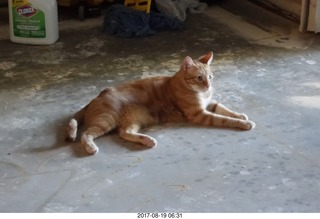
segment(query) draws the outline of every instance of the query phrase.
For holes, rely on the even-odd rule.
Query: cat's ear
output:
[[[213,53],[211,50],[209,53],[203,56],[199,57],[199,59],[198,59],[201,63],[209,65],[212,63],[213,57]]]
[[[189,69],[190,67],[194,65],[194,63],[191,57],[187,56],[183,61],[182,66],[183,70],[185,71]]]

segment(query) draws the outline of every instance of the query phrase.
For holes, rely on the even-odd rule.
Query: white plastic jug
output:
[[[9,6],[10,33],[10,38],[12,42],[28,44],[43,45],[48,45],[52,44],[58,40],[59,36],[57,3],[56,0],[8,0]]]

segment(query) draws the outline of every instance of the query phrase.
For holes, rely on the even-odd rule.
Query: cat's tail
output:
[[[69,122],[66,128],[66,135],[65,140],[68,141],[75,141],[76,137],[77,137],[77,133],[78,127],[79,126],[83,123],[85,111],[86,111],[87,106],[86,106],[76,113],[72,119]]]

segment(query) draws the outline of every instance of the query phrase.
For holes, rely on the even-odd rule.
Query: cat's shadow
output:
[[[78,146],[76,142],[74,143],[66,142],[65,139],[65,128],[67,124],[67,123],[70,118],[64,117],[66,118],[61,118],[57,120],[56,120],[54,124],[51,124],[54,126],[52,132],[55,133],[55,140],[53,144],[47,145],[42,144],[41,146],[34,147],[27,149],[28,154],[29,153],[45,153],[51,151],[57,150],[63,147],[71,147],[73,152],[74,156],[79,157],[84,157],[88,156],[85,151],[81,149],[80,144]]]

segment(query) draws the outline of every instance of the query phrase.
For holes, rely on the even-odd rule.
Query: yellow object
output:
[[[146,11],[144,12],[148,13],[150,12],[151,4],[151,0],[125,0],[124,5],[130,7],[132,7],[136,9],[142,11]]]

